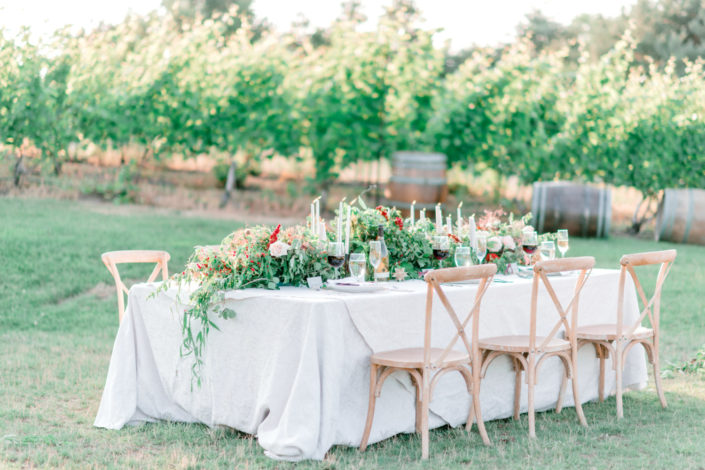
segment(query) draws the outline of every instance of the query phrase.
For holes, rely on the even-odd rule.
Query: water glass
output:
[[[470,248],[466,246],[460,246],[456,248],[454,260],[456,267],[464,267],[471,266],[472,262]]]
[[[487,252],[487,235],[484,233],[478,233],[476,236],[477,249],[476,254],[479,264],[482,264],[486,256]]]
[[[565,253],[569,250],[569,237],[568,230],[562,229],[557,231],[557,246],[562,258],[565,257]]]
[[[349,262],[349,270],[351,275],[354,280],[358,282],[362,282],[365,280],[366,270],[366,261],[364,253],[354,253],[350,255]]]
[[[382,250],[381,241],[374,240],[369,242],[369,261],[372,266],[374,272],[378,267],[382,260]],[[376,277],[375,280],[376,283]]]
[[[555,257],[555,245],[553,241],[542,241],[540,247],[541,260],[553,260]]]

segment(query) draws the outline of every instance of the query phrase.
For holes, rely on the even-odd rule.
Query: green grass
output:
[[[82,204],[46,200],[0,199],[0,468],[288,468],[292,465],[266,459],[254,438],[234,431],[187,424],[161,423],[114,431],[93,428],[117,327],[117,309],[112,279],[98,257],[105,250],[138,248],[166,249],[172,254],[171,271],[183,265],[194,244],[214,244],[241,224],[223,220],[204,220],[139,211],[136,215],[107,215]],[[635,468],[652,467],[702,468],[705,464],[705,380],[700,376],[677,375],[664,381],[669,408],[662,411],[652,388],[625,395],[625,420],[616,421],[613,398],[602,404],[588,403],[584,408],[590,427],[580,427],[571,408],[560,414],[549,412],[537,415],[538,440],[528,440],[526,415],[518,422],[503,419],[486,423],[493,447],[483,447],[476,431],[469,435],[459,429],[445,428],[431,432],[431,460],[420,462],[420,442],[416,435],[401,435],[372,446],[364,454],[347,447],[334,447],[324,462],[302,462],[298,468],[481,468],[567,468]],[[705,282],[705,247],[677,246],[680,255],[664,290],[662,320],[662,360],[679,363],[691,357],[705,341],[705,298],[700,293]],[[601,267],[615,267],[621,253],[669,248],[675,245],[616,237],[608,241],[573,239],[570,255],[592,254]],[[124,277],[136,279],[149,273],[133,269]]]

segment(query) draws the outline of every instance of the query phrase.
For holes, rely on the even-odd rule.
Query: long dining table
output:
[[[360,442],[366,417],[369,381],[369,357],[374,351],[421,346],[423,339],[426,287],[424,281],[386,282],[383,290],[369,293],[351,293],[286,286],[277,290],[249,289],[225,292],[223,303],[235,312],[235,318],[213,318],[218,329],[211,329],[203,355],[200,387],[194,381],[192,369],[194,357],[181,355],[183,313],[193,286],[171,286],[153,295],[160,283],[135,284],[129,291],[127,311],[117,333],[99,410],[94,425],[111,429],[158,420],[200,423],[213,427],[225,426],[254,435],[268,457],[285,460],[322,459],[333,445],[357,446]],[[479,337],[519,334],[528,334],[531,280],[513,276],[497,276],[482,300]],[[401,433],[415,432],[415,391],[408,376],[400,372],[386,381],[377,403],[370,439],[371,444]],[[616,321],[618,270],[594,269],[582,292],[579,305],[579,326]],[[510,359],[499,358],[490,365],[481,385],[481,404],[484,421],[510,417],[513,412],[514,373]],[[447,374],[439,381],[431,404],[430,427],[461,425],[466,421],[471,400],[460,374]],[[548,359],[539,371],[535,397],[537,411],[555,408],[563,369],[557,358]],[[591,346],[579,351],[578,370],[580,399],[584,402],[597,399],[599,362]],[[643,388],[648,380],[644,350],[639,346],[631,350],[625,364],[624,385],[633,388]],[[474,284],[445,285],[444,289],[457,313],[469,310],[478,286]],[[559,318],[548,294],[542,289],[539,293],[537,335],[546,334]],[[434,302],[433,342],[444,346],[455,330],[439,302]],[[550,279],[561,302],[568,303],[578,276],[567,275]],[[625,299],[625,321],[638,319],[639,310],[634,286],[628,282]],[[605,384],[607,394],[614,390],[615,376],[608,360]],[[525,382],[521,402],[522,413],[527,410]],[[565,395],[565,406],[574,405],[570,389]],[[479,436],[472,442],[482,446]]]

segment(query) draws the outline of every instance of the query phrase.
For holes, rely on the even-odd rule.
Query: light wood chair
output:
[[[535,438],[535,417],[534,390],[540,365],[549,357],[559,357],[564,365],[564,373],[557,403],[556,412],[560,412],[568,379],[572,377],[572,387],[576,411],[581,425],[587,426],[578,393],[577,370],[577,342],[574,332],[577,321],[579,295],[595,262],[593,257],[579,257],[537,262],[534,268],[530,314],[530,329],[528,335],[505,336],[480,339],[479,345],[482,355],[482,366],[481,373],[483,378],[490,363],[499,356],[507,355],[512,358],[515,374],[514,419],[519,419],[522,371],[525,372],[528,394],[529,436]],[[542,282],[554,304],[559,318],[547,336],[536,336],[538,292]],[[579,270],[572,298],[567,307],[563,307],[548,277],[549,274]],[[565,332],[565,340],[556,336],[562,327]]]
[[[168,268],[167,264],[170,258],[170,254],[164,251],[152,250],[125,250],[123,251],[114,251],[103,253],[101,256],[103,262],[115,280],[117,290],[119,322],[121,322],[124,315],[125,304],[123,295],[128,294],[128,289],[122,281],[117,268],[117,264],[130,263],[155,263],[157,264],[146,282],[153,282],[161,270],[162,278],[165,282],[168,278]]]
[[[480,387],[480,352],[478,346],[478,336],[480,305],[496,271],[496,265],[488,264],[468,267],[439,269],[427,273],[424,279],[427,283],[426,309],[423,347],[394,350],[374,353],[371,357],[369,404],[366,423],[360,446],[361,452],[366,449],[373,421],[376,399],[380,394],[383,383],[393,372],[400,370],[409,373],[416,387],[416,431],[422,433],[422,458],[427,460],[429,453],[429,407],[434,387],[441,376],[452,371],[460,372],[473,399],[465,429],[470,430],[475,419],[482,439],[487,446],[490,442],[482,420],[479,397]],[[460,320],[441,287],[441,283],[465,281],[479,279],[479,285],[472,308],[463,321]],[[434,291],[435,291],[457,330],[452,339],[444,349],[431,347],[431,326]],[[462,340],[465,352],[454,348],[458,340]],[[465,331],[472,319],[470,339]]]
[[[677,255],[676,250],[659,251],[624,255],[620,261],[621,268],[620,272],[616,323],[581,326],[576,329],[579,347],[589,344],[593,345],[600,362],[600,374],[598,388],[599,402],[604,401],[605,359],[612,356],[614,369],[616,373],[616,397],[618,418],[623,418],[622,389],[622,377],[625,358],[630,349],[637,344],[642,344],[654,369],[654,377],[658,395],[663,409],[667,406],[660,379],[659,342],[660,301],[663,284]],[[625,284],[627,272],[631,276],[644,308],[636,321],[630,325],[624,325],[624,308]],[[654,293],[649,301],[633,267],[653,265],[660,264]],[[642,323],[648,314],[651,328],[643,327]]]

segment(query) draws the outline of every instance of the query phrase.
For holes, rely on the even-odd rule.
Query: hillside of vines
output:
[[[662,67],[634,61],[635,46],[628,33],[603,57],[589,57],[588,48],[580,48],[578,62],[568,50],[536,51],[529,40],[520,40],[501,51],[479,49],[454,72],[444,72],[444,49],[433,42],[436,31],[421,28],[418,17],[388,11],[373,31],[364,30],[356,19],[341,19],[331,26],[330,40],[318,45],[294,28],[286,33],[257,30],[234,11],[185,25],[157,13],[86,32],[58,31],[50,40],[36,41],[26,32],[14,37],[0,30],[0,157],[15,162],[31,147],[39,151],[47,171],[60,172],[62,163],[76,158],[75,153],[89,145],[110,148],[139,145],[146,158],[190,157],[215,151],[220,155],[246,154],[257,161],[275,154],[315,161],[317,184],[328,185],[340,170],[355,162],[389,158],[395,150],[422,150],[446,153],[451,164],[477,172],[492,168],[502,176],[516,175],[524,183],[542,180],[565,179],[633,187],[651,198],[667,187],[705,187],[705,79],[703,63],[672,60]]]

